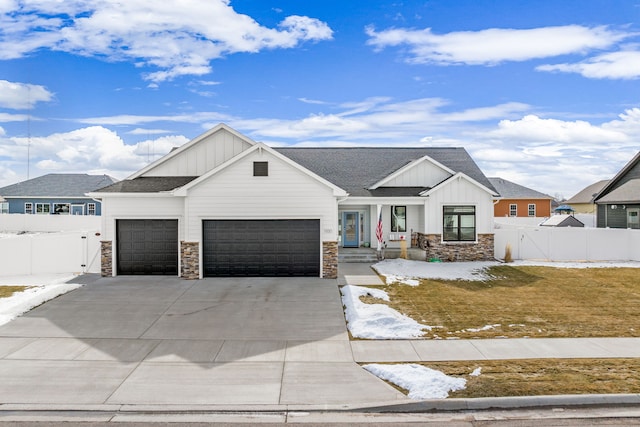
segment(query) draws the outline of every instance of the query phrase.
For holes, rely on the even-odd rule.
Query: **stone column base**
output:
[[[199,242],[192,242],[180,241],[181,261],[181,278],[191,280],[200,278],[199,265]]]
[[[322,277],[328,279],[336,279],[338,276],[338,241],[324,241],[322,246],[323,254]]]
[[[101,241],[101,277],[109,277],[113,275],[113,247],[112,241]]]

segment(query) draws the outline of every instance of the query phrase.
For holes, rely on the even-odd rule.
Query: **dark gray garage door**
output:
[[[320,227],[319,220],[208,220],[203,222],[203,255],[204,275],[208,277],[221,276],[308,276],[318,277],[320,273]]]
[[[178,220],[117,220],[116,226],[117,230],[117,275],[178,275]]]

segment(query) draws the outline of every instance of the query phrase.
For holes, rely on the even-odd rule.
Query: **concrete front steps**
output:
[[[372,264],[378,262],[377,253],[376,249],[370,248],[339,248],[338,257],[338,263],[368,263]],[[426,260],[426,256],[425,251],[418,248],[407,248],[407,258],[413,260]],[[383,255],[385,259],[394,259],[400,257],[400,248],[388,248],[383,251]]]

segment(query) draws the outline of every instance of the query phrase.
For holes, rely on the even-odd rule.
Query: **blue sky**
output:
[[[640,0],[500,0],[414,1],[186,0],[167,2],[152,0],[64,0],[0,0],[0,186],[48,173],[106,173],[121,179],[222,121],[255,140],[272,145],[329,146],[465,146],[487,176],[498,176],[549,194],[568,197],[597,180],[610,178],[640,150]]]

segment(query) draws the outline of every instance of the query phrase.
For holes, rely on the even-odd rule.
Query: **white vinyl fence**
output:
[[[533,228],[501,228],[495,230],[495,258],[504,259],[507,244],[511,245],[512,258],[520,260],[580,261],[640,261],[640,230],[622,229],[537,227]]]
[[[93,232],[61,232],[59,233],[43,233],[6,236],[0,238],[0,275],[5,276],[57,273],[100,273],[100,236]]]
[[[46,215],[3,214],[0,217],[0,275],[5,276],[56,273],[100,273],[100,242],[101,216]]]

